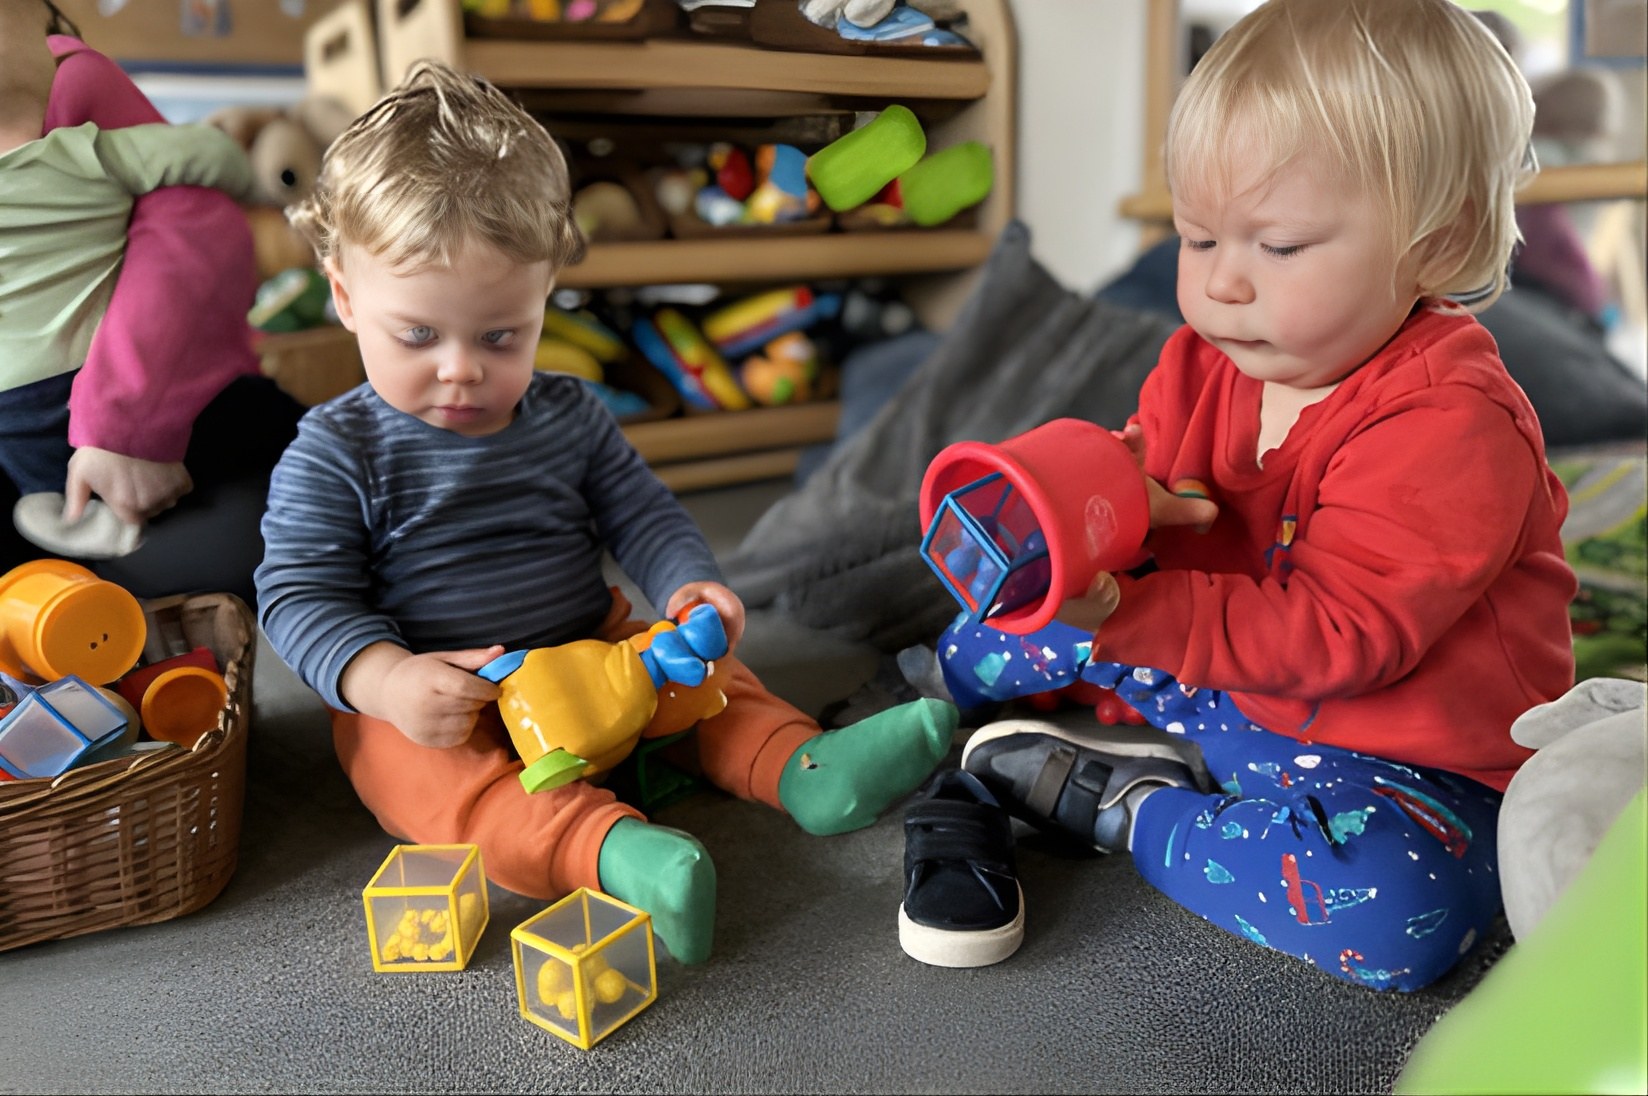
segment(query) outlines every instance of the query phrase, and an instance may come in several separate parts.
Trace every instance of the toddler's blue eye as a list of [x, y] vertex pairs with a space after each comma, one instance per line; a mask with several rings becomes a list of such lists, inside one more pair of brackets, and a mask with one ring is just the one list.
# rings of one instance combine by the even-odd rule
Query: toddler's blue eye
[[435, 336], [434, 330], [426, 325], [419, 325], [408, 329], [401, 337], [401, 341], [411, 346], [421, 346], [433, 340]]
[[514, 340], [515, 331], [506, 329], [486, 332], [482, 339], [492, 347], [498, 349], [510, 346]]

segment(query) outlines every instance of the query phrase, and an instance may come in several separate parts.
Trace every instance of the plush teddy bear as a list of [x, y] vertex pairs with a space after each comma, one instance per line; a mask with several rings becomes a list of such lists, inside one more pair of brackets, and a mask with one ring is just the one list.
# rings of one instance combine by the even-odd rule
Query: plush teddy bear
[[283, 209], [307, 196], [315, 184], [326, 148], [353, 121], [354, 113], [338, 99], [312, 95], [289, 108], [230, 106], [211, 113], [203, 120], [222, 129], [246, 150], [253, 169], [254, 192], [246, 211], [253, 235], [258, 274], [266, 279], [295, 266], [310, 266], [315, 260], [310, 246], [286, 222]]
[[1510, 732], [1517, 743], [1537, 751], [1515, 774], [1505, 792], [1498, 824], [1500, 879], [1507, 921], [1516, 939], [1525, 939], [1572, 880], [1583, 871], [1596, 848], [1627, 804], [1648, 785], [1648, 683], [1620, 678], [1593, 678], [1582, 681], [1557, 700], [1531, 708], [1514, 722]]

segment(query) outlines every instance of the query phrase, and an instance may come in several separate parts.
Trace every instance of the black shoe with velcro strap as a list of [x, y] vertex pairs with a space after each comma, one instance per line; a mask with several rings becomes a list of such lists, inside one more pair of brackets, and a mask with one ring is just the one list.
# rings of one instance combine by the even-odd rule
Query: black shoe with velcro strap
[[1042, 830], [1060, 833], [1103, 852], [1123, 851], [1128, 848], [1134, 808], [1145, 794], [1164, 786], [1211, 788], [1205, 767], [1188, 765], [1184, 749], [1164, 733], [1148, 727], [1073, 727], [1047, 721], [1024, 719], [990, 723], [973, 734], [964, 748], [960, 765], [990, 789], [1008, 812]]
[[904, 898], [898, 916], [900, 945], [911, 957], [931, 965], [956, 968], [986, 966], [1011, 956], [1023, 939], [1023, 901], [1014, 863], [1012, 821], [987, 788], [970, 773], [949, 769], [931, 780], [905, 814]]

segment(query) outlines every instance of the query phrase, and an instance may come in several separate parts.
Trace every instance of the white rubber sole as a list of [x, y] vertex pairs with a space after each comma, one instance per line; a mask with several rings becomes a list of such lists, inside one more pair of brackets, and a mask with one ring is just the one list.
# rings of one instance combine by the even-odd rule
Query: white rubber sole
[[964, 770], [969, 756], [976, 747], [986, 742], [1020, 733], [1039, 734], [1057, 738], [1080, 747], [1096, 746], [1091, 728], [1095, 725], [1091, 714], [1085, 712], [1076, 717], [1061, 721], [1037, 718], [1017, 718], [997, 721], [978, 727], [965, 743], [959, 763]]
[[1024, 905], [1022, 888], [1019, 888], [1018, 914], [1013, 921], [996, 929], [980, 931], [962, 931], [941, 929], [918, 924], [910, 919], [901, 903], [898, 916], [900, 946], [910, 957], [929, 965], [952, 968], [970, 968], [991, 965], [1010, 957], [1022, 943], [1024, 929]]

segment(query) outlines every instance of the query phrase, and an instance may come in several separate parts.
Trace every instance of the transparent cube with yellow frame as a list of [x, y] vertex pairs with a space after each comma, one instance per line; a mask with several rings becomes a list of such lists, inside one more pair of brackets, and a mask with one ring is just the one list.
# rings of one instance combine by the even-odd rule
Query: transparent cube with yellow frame
[[470, 959], [489, 919], [487, 888], [479, 847], [472, 844], [446, 845], [396, 845], [362, 892], [374, 969], [379, 972], [462, 970]]
[[587, 1050], [657, 999], [655, 947], [649, 914], [591, 888], [580, 888], [512, 930], [511, 936], [520, 1012], [525, 1019]]

